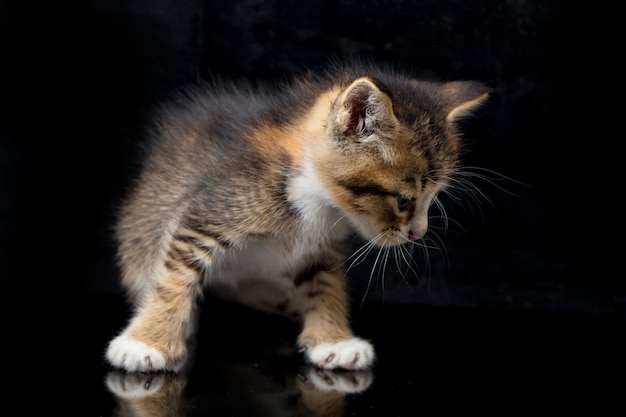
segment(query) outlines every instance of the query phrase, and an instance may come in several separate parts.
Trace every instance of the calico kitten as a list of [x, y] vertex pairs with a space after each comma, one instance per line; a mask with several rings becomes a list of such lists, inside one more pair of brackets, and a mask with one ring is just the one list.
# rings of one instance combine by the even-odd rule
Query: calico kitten
[[428, 209], [460, 168], [461, 137], [456, 122], [478, 107], [488, 97], [488, 88], [475, 81], [438, 82], [421, 81], [384, 68], [349, 64], [318, 75], [306, 75], [279, 89], [208, 85], [186, 90], [160, 112], [142, 171], [121, 209], [115, 231], [123, 283], [134, 305], [134, 314], [124, 331], [110, 342], [105, 356], [112, 366], [132, 371], [178, 370], [188, 356], [188, 340], [193, 334], [197, 302], [207, 287], [219, 296], [262, 309], [280, 311], [303, 321], [297, 343], [308, 361], [319, 368], [363, 369], [371, 366], [376, 356], [371, 343], [354, 335], [349, 322], [349, 299], [344, 278], [341, 242], [354, 231], [381, 248], [408, 244], [424, 237], [428, 227]]

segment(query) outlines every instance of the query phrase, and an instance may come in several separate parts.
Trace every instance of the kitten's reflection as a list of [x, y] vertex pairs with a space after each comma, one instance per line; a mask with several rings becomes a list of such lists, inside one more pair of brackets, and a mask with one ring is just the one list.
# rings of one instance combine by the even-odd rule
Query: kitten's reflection
[[117, 409], [113, 416], [122, 417], [133, 417], [186, 416], [186, 407], [184, 392], [186, 381], [186, 377], [180, 374], [166, 373], [145, 374], [141, 373], [127, 373], [120, 371], [114, 371], [109, 373], [106, 379], [106, 384], [109, 390], [117, 397]]
[[188, 376], [184, 374], [164, 373], [128, 373], [120, 371], [112, 371], [107, 375], [106, 385], [118, 402], [114, 417], [191, 417], [195, 415], [213, 415], [248, 416], [253, 415], [267, 417], [297, 416], [306, 417], [343, 417], [346, 395], [364, 392], [371, 385], [373, 378], [371, 371], [328, 371], [305, 366], [296, 373], [279, 371], [280, 375], [275, 372], [269, 372], [267, 367], [256, 362], [234, 364], [215, 372], [216, 380], [209, 383], [203, 382], [200, 392], [188, 393]]

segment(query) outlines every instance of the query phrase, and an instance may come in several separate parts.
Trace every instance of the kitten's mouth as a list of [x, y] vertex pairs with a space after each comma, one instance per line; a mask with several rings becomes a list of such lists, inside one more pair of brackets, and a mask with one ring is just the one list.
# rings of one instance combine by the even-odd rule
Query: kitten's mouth
[[391, 247], [398, 246], [421, 239], [424, 234], [414, 233], [412, 231], [404, 232], [399, 229], [392, 228], [394, 229], [388, 229], [387, 232], [383, 233], [384, 237], [377, 242], [378, 245], [384, 247]]
[[384, 238], [379, 241], [380, 246], [395, 246], [417, 241], [421, 239], [426, 235], [427, 228], [422, 221], [417, 224], [415, 224], [409, 230], [392, 227], [388, 229], [382, 234]]

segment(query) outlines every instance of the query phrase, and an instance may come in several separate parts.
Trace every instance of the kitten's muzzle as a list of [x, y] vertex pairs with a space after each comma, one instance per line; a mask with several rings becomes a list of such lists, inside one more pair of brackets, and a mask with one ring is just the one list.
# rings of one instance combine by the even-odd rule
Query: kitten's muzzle
[[428, 227], [428, 220], [427, 216], [415, 216], [412, 220], [409, 226], [408, 236], [409, 240], [414, 241], [418, 240], [424, 237], [427, 231]]

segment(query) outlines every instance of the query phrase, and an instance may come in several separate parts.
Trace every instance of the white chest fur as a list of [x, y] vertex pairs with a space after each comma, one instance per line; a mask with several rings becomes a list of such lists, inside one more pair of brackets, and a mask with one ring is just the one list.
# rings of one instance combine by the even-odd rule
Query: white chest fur
[[277, 237], [267, 237], [251, 239], [243, 246], [229, 251], [208, 274], [209, 282], [251, 280], [293, 279], [295, 275], [318, 260], [329, 245], [346, 237], [352, 228], [341, 212], [336, 208], [323, 185], [319, 180], [311, 163], [305, 163], [300, 173], [290, 183], [288, 192], [290, 200], [299, 214], [297, 224], [285, 238]]
[[304, 313], [304, 304], [295, 284], [295, 279], [299, 273], [323, 259], [328, 246], [338, 239], [343, 238], [349, 229], [336, 209], [328, 207], [315, 218], [302, 218], [294, 238], [282, 240], [267, 238], [249, 241], [246, 246], [232, 250], [224, 256], [216, 267], [208, 271], [208, 279], [211, 292], [216, 296], [229, 301], [233, 301], [257, 309], [284, 314], [292, 318], [302, 317]]
[[321, 218], [311, 222], [311, 218], [306, 218], [301, 221], [297, 230], [289, 239], [267, 238], [252, 239], [242, 247], [232, 249], [221, 258], [209, 274], [209, 281], [256, 280], [271, 280], [275, 278], [292, 278], [312, 263], [316, 262], [333, 242], [345, 237], [347, 228], [339, 213], [330, 208], [326, 208], [323, 212], [318, 214]]

